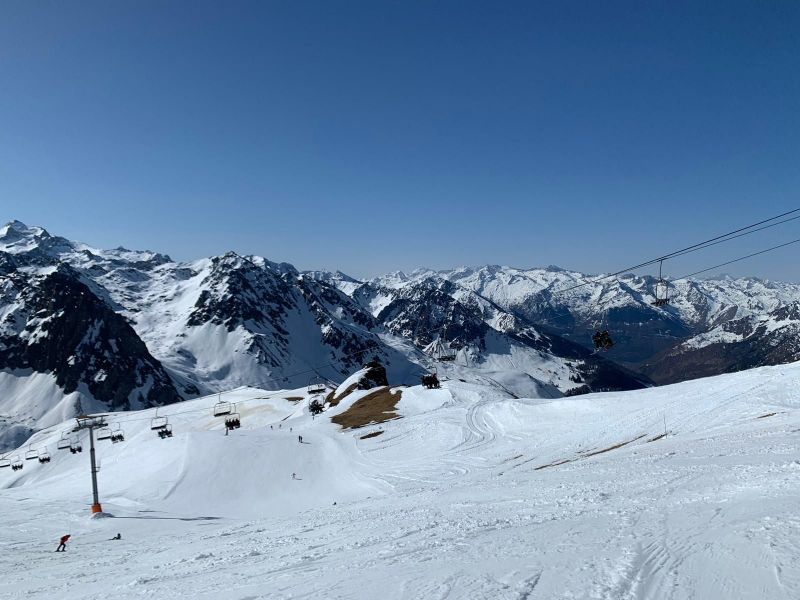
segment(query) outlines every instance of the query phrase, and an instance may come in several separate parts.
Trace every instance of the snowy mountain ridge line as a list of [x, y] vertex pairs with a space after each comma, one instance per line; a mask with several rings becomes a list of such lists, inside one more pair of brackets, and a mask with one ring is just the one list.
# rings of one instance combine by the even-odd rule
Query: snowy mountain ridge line
[[[300, 386], [314, 376], [339, 382], [374, 357], [385, 365], [391, 382], [414, 383], [430, 369], [469, 381], [485, 378], [523, 394], [542, 388], [554, 393], [642, 387], [643, 379], [604, 361], [579, 346], [537, 331], [533, 325], [467, 290], [442, 280], [373, 299], [384, 306], [367, 309], [356, 294], [366, 292], [358, 281], [343, 274], [301, 272], [290, 265], [255, 256], [240, 256], [234, 252], [190, 262], [177, 262], [162, 254], [121, 249], [106, 251], [49, 234], [45, 229], [12, 222], [5, 226], [0, 237], [0, 344], [13, 350], [0, 365], [0, 369], [15, 368], [14, 376], [25, 382], [21, 367], [45, 374], [53, 372], [65, 396], [77, 392], [68, 406], [146, 407], [183, 400], [244, 385], [275, 387]], [[0, 400], [0, 413], [11, 415], [9, 421], [0, 424], [0, 446], [51, 423], [52, 408], [64, 400], [55, 396], [48, 407], [34, 409]], [[458, 364], [438, 365], [422, 351], [443, 330], [460, 335]], [[131, 393], [127, 399], [110, 396], [110, 382]], [[116, 321], [119, 331], [98, 327], [98, 323]], [[90, 345], [82, 338], [85, 331], [96, 331]], [[114, 363], [139, 366], [113, 370]], [[25, 393], [25, 386], [15, 385], [16, 393]], [[350, 285], [350, 295], [340, 288]]]

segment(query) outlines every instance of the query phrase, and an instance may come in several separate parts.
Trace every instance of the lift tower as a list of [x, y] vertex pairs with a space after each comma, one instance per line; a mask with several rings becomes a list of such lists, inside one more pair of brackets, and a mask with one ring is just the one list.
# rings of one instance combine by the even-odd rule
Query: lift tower
[[93, 496], [92, 513], [102, 513], [102, 508], [99, 498], [97, 479], [97, 473], [99, 469], [96, 461], [94, 441], [94, 429], [99, 428], [106, 427], [105, 415], [84, 415], [76, 417], [77, 425], [72, 432], [78, 432], [84, 430], [89, 430], [91, 472]]

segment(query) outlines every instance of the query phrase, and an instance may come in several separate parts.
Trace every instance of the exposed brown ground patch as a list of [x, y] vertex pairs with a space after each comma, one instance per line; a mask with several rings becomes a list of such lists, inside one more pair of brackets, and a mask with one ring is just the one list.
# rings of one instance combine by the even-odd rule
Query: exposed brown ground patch
[[296, 403], [304, 399], [303, 397], [285, 397], [284, 399], [288, 401]]
[[359, 439], [363, 439], [361, 440], [373, 438], [379, 436], [383, 434], [383, 431], [375, 431], [370, 433], [369, 433], [362, 436], [361, 435]]
[[398, 390], [394, 393], [387, 387], [382, 387], [368, 394], [354, 403], [350, 408], [338, 415], [334, 416], [331, 420], [345, 429], [356, 429], [367, 425], [380, 423], [397, 418], [396, 406], [402, 396], [402, 392]]
[[770, 412], [772, 413], [767, 413], [759, 416], [756, 418], [761, 419], [771, 417], [776, 415], [778, 413], [774, 412]]
[[640, 439], [644, 438], [646, 434], [641, 435], [632, 439], [603, 449], [588, 453], [583, 456], [589, 457], [608, 452], [620, 448]]
[[331, 391], [326, 397], [325, 401], [330, 407], [334, 407], [338, 405], [341, 401], [351, 393], [357, 389], [359, 383], [355, 383], [350, 386], [339, 396], [335, 398], [336, 390]]

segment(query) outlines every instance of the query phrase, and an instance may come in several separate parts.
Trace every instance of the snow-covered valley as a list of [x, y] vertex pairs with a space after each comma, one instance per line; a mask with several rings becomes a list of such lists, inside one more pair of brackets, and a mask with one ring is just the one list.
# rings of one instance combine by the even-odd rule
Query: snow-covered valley
[[[318, 417], [309, 415], [306, 390], [270, 391], [244, 387], [224, 394], [221, 400], [235, 402], [243, 425], [226, 436], [221, 420], [212, 416], [215, 395], [159, 409], [171, 422], [175, 437], [160, 440], [150, 428], [154, 410], [111, 414], [108, 421], [119, 423], [127, 439], [117, 445], [99, 441], [101, 502], [112, 518], [90, 519], [89, 456], [54, 450], [72, 420], [40, 432], [13, 455], [48, 447], [52, 462], [25, 461], [23, 470], [0, 469], [0, 510], [3, 516], [0, 594], [3, 598], [299, 598], [558, 598], [635, 599], [743, 598], [788, 599], [800, 597], [800, 519], [796, 511], [800, 479], [800, 364], [791, 364], [648, 389], [564, 398], [513, 398], [496, 386], [447, 380], [439, 391], [403, 387], [391, 421], [345, 430], [330, 419], [348, 412], [370, 391], [356, 391]], [[66, 553], [53, 553], [60, 535], [73, 534]]]

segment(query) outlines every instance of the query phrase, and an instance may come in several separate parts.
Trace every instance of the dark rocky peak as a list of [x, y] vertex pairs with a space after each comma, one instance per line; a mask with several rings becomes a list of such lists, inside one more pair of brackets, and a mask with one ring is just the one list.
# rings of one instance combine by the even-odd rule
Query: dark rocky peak
[[24, 325], [20, 331], [5, 330], [0, 333], [0, 362], [5, 368], [30, 369], [37, 372], [54, 374], [58, 385], [67, 393], [82, 391], [116, 409], [150, 406], [178, 401], [179, 396], [163, 367], [150, 354], [145, 345], [125, 319], [116, 313], [84, 284], [76, 270], [63, 264], [51, 272], [30, 279], [17, 303], [16, 319]]

